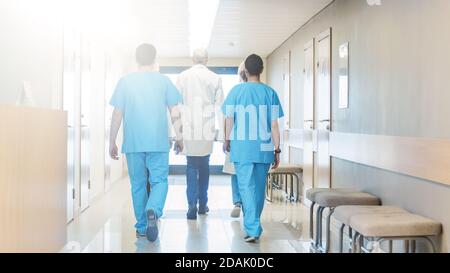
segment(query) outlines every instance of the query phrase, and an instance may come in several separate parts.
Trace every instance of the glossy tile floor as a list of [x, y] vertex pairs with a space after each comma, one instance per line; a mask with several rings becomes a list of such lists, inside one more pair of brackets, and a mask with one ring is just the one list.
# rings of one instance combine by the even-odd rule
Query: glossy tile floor
[[309, 252], [308, 231], [308, 210], [302, 204], [291, 204], [280, 201], [266, 204], [262, 219], [264, 229], [264, 233], [259, 244], [248, 244], [243, 241], [242, 219], [232, 219], [229, 215], [232, 208], [230, 178], [226, 176], [211, 176], [211, 184], [209, 192], [209, 203], [210, 211], [209, 215], [199, 217], [197, 221], [186, 221], [186, 213], [185, 178], [181, 176], [172, 176], [170, 180], [169, 194], [166, 205], [165, 215], [160, 222], [160, 240], [153, 244], [144, 239], [135, 239], [134, 221], [129, 181], [125, 179], [116, 183], [110, 191], [94, 203], [78, 218], [68, 225], [68, 242], [62, 252], [89, 252], [100, 253], [104, 252], [145, 253], [159, 252], [168, 253], [204, 253], [208, 252], [235, 253], [263, 253], [278, 252], [284, 253], [301, 252]]

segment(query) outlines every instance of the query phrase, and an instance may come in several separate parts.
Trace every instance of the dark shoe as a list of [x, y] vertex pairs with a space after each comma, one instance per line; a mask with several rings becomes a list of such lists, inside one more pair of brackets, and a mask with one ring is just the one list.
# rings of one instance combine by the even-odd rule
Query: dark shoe
[[195, 207], [190, 207], [187, 213], [187, 219], [190, 220], [197, 220], [197, 208]]
[[158, 232], [157, 219], [156, 212], [155, 214], [154, 210], [148, 210], [147, 213], [147, 226], [146, 235], [147, 239], [151, 242], [155, 242], [156, 241], [158, 237]]
[[250, 243], [256, 243], [260, 240], [259, 239], [258, 237], [246, 236], [244, 239], [245, 242]]
[[136, 233], [136, 238], [138, 239], [142, 238], [146, 238], [147, 237], [146, 233], [139, 233], [137, 230]]
[[208, 206], [200, 206], [198, 212], [199, 215], [206, 215], [209, 211], [209, 210]]

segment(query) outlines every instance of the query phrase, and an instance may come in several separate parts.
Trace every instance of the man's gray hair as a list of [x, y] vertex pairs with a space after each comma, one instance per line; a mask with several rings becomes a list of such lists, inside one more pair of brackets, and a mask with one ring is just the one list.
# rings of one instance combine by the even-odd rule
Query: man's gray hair
[[240, 82], [248, 82], [248, 78], [247, 78], [245, 66], [245, 62], [242, 62], [239, 67], [238, 69], [238, 73], [240, 80]]
[[206, 65], [208, 61], [208, 52], [206, 49], [202, 48], [198, 48], [193, 51], [193, 60], [194, 64], [202, 64]]

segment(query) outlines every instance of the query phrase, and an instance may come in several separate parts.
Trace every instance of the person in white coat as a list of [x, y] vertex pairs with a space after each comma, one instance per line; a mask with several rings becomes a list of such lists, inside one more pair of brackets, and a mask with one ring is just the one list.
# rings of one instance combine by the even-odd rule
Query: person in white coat
[[224, 99], [221, 77], [207, 68], [208, 56], [208, 52], [204, 49], [198, 49], [193, 52], [193, 61], [194, 65], [189, 69], [180, 74], [177, 83], [177, 88], [182, 93], [184, 107], [182, 112], [185, 150], [183, 152], [187, 157], [187, 169], [186, 173], [187, 181], [187, 196], [189, 208], [187, 215], [188, 220], [197, 220], [197, 214], [203, 215], [209, 213], [208, 202], [209, 175], [209, 162], [213, 149], [213, 145], [217, 135], [216, 128], [216, 115], [221, 114], [220, 107]]

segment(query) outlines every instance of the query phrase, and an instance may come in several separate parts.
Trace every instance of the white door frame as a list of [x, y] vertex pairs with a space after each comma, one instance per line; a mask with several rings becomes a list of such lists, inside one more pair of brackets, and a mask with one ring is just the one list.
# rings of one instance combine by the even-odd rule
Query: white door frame
[[[329, 152], [329, 137], [331, 130], [332, 119], [331, 98], [332, 94], [331, 90], [332, 86], [332, 34], [331, 27], [316, 37], [316, 70], [315, 107], [315, 122], [316, 154], [314, 167], [315, 171], [314, 178], [315, 176], [315, 187], [324, 188], [331, 188], [331, 158]], [[321, 54], [326, 54], [323, 59]], [[324, 45], [324, 49], [321, 49], [322, 45]]]

